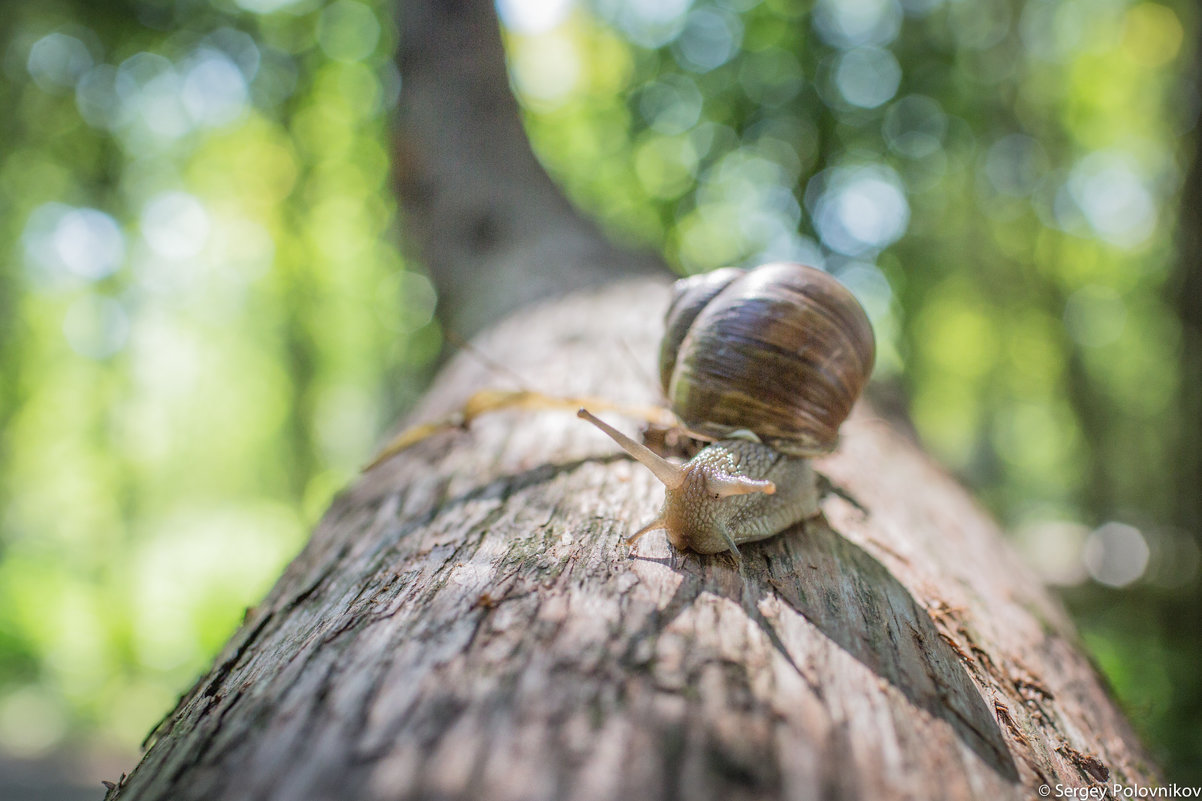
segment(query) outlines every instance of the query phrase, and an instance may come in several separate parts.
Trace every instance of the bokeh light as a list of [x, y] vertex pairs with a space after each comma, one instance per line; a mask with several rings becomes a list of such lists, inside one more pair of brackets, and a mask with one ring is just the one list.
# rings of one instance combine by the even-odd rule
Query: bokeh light
[[440, 344], [431, 283], [401, 258], [389, 174], [389, 115], [399, 93], [390, 9], [374, 1], [257, 0], [172, 6], [165, 17], [137, 3], [101, 11], [86, 3], [45, 4], [23, 0], [8, 7], [0, 31], [4, 48], [5, 152], [0, 154], [0, 196], [12, 270], [0, 272], [0, 368], [0, 690], [0, 759], [40, 759], [82, 743], [131, 763], [139, 741], [220, 647], [301, 544], [333, 494], [355, 474], [397, 409], [412, 401]]
[[[662, 249], [681, 273], [791, 258], [825, 268], [849, 285], [869, 311], [879, 341], [875, 379], [903, 398], [924, 445], [979, 493], [1047, 581], [1063, 588], [1096, 655], [1123, 697], [1160, 704], [1147, 724], [1175, 767], [1202, 762], [1202, 749], [1183, 733], [1202, 706], [1202, 687], [1191, 678], [1198, 637], [1177, 640], [1166, 619], [1198, 597], [1198, 533], [1190, 523], [1171, 524], [1190, 507], [1164, 473], [1179, 464], [1180, 432], [1198, 427], [1183, 390], [1198, 379], [1180, 372], [1197, 325], [1182, 322], [1173, 294], [1182, 277], [1174, 223], [1198, 119], [1196, 8], [1180, 2], [1045, 0], [958, 2], [939, 0], [819, 0], [810, 6], [755, 0], [702, 0], [649, 4], [601, 0], [580, 6], [549, 33], [523, 32], [508, 39], [513, 62], [550, 34], [570, 42], [580, 67], [553, 103], [529, 101], [525, 120], [540, 157], [575, 200], [617, 237]], [[1151, 652], [1167, 667], [1154, 676], [1138, 665]], [[1177, 712], [1154, 695], [1179, 685]], [[1130, 613], [1115, 621], [1113, 593], [1121, 593]], [[1180, 553], [1180, 572], [1164, 568]]]
[[1135, 527], [1115, 522], [1108, 522], [1089, 534], [1083, 548], [1083, 560], [1090, 575], [1099, 582], [1110, 587], [1125, 587], [1140, 578], [1147, 567], [1150, 551], [1143, 534]]
[[[512, 79], [536, 153], [574, 202], [616, 239], [660, 250], [680, 273], [788, 258], [830, 270], [861, 299], [878, 333], [877, 383], [907, 406], [923, 444], [982, 497], [1045, 580], [1063, 589], [1093, 654], [1139, 722], [1170, 772], [1202, 763], [1195, 722], [1202, 705], [1195, 646], [1177, 636], [1172, 616], [1197, 596], [1200, 548], [1169, 472], [1194, 421], [1183, 414], [1183, 355], [1197, 331], [1178, 317], [1177, 211], [1198, 121], [1196, 7], [1150, 0], [815, 0], [498, 0]], [[182, 4], [12, 0], [0, 22], [4, 59], [0, 216], [11, 267], [0, 276], [0, 756], [39, 757], [83, 737], [131, 749], [209, 660], [269, 584], [396, 413], [415, 397], [442, 343], [432, 282], [403, 256], [391, 183], [391, 116], [405, 89], [392, 60], [399, 22], [381, 0], [225, 0]]]

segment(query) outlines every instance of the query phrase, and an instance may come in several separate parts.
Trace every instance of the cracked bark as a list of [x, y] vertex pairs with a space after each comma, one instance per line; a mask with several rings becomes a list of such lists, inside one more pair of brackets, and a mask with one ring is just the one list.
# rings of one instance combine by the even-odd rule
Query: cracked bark
[[[632, 556], [619, 540], [656, 513], [663, 495], [654, 478], [571, 413], [509, 411], [482, 417], [467, 431], [445, 432], [366, 473], [337, 499], [307, 544], [204, 676], [152, 734], [141, 765], [106, 796], [110, 799], [464, 799], [817, 798], [1029, 799], [1038, 785], [1148, 784], [1158, 777], [1085, 655], [1062, 609], [1012, 553], [996, 526], [952, 480], [870, 409], [861, 408], [846, 425], [841, 449], [817, 465], [828, 481], [822, 516], [765, 542], [745, 545], [743, 561], [672, 552], [660, 533], [647, 536]], [[397, 149], [402, 195], [454, 327], [465, 333], [486, 325], [505, 309], [599, 279], [596, 272], [640, 272], [647, 261], [621, 253], [575, 215], [537, 168], [516, 123], [487, 2], [426, 3], [402, 2], [406, 111]], [[656, 402], [654, 360], [667, 284], [640, 278], [553, 301], [509, 319], [477, 340], [478, 348], [543, 392]], [[461, 357], [450, 363], [409, 422], [441, 418], [478, 389], [504, 384], [476, 359]], [[537, 267], [530, 288], [502, 289], [517, 267]]]
[[[661, 535], [648, 536], [631, 556], [619, 538], [655, 513], [663, 494], [653, 477], [570, 413], [510, 411], [484, 416], [469, 430], [442, 433], [368, 473], [337, 500], [306, 546], [215, 664], [160, 727], [141, 765], [111, 799], [688, 798], [1030, 798], [1037, 785], [1150, 784], [1156, 775], [1082, 650], [1063, 611], [1008, 548], [996, 526], [952, 480], [867, 408], [846, 424], [841, 450], [818, 463], [829, 484], [820, 518], [744, 550], [744, 562], [672, 552]], [[651, 359], [667, 294], [663, 284], [644, 280], [570, 297], [509, 320], [480, 341], [479, 348], [549, 391], [653, 402]], [[433, 419], [498, 378], [471, 358], [452, 361], [415, 417]]]

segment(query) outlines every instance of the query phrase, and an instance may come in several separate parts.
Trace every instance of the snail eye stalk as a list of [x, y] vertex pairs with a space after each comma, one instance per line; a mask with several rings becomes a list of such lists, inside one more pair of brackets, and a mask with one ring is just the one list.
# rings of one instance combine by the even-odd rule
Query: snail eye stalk
[[678, 489], [684, 483], [686, 474], [682, 467], [669, 462], [656, 454], [645, 446], [635, 441], [593, 415], [582, 407], [577, 413], [578, 417], [592, 423], [617, 443], [624, 451], [651, 470], [654, 475], [670, 490]]

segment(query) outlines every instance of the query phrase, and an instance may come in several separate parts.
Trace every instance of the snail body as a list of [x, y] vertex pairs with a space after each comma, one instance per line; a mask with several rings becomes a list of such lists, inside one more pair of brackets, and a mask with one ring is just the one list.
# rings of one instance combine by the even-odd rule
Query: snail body
[[738, 544], [768, 538], [818, 513], [818, 493], [809, 458], [834, 450], [839, 429], [871, 374], [875, 348], [871, 324], [855, 297], [832, 276], [801, 264], [773, 263], [747, 271], [728, 268], [676, 282], [660, 354], [660, 379], [674, 413], [697, 437], [716, 440], [683, 465], [674, 465], [581, 409], [579, 415], [600, 428], [665, 483], [666, 497], [659, 516], [627, 539], [632, 544], [647, 531], [664, 528], [673, 547], [705, 553], [738, 552]]
[[[686, 467], [688, 478], [680, 491], [666, 492], [662, 516], [670, 543], [679, 550], [689, 549], [706, 554], [730, 550], [736, 552], [739, 544], [765, 539], [818, 513], [818, 495], [809, 459], [784, 455], [760, 443], [739, 439], [727, 439], [707, 446], [690, 460]], [[771, 482], [775, 492], [758, 492], [722, 497], [710, 491], [708, 478], [716, 474], [734, 475]]]

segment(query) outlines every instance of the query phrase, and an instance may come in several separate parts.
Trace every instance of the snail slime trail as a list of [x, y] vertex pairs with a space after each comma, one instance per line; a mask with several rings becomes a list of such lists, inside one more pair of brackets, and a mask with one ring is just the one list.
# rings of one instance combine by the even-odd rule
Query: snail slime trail
[[739, 544], [768, 538], [818, 513], [818, 493], [810, 459], [835, 449], [839, 429], [868, 380], [874, 363], [875, 339], [867, 315], [849, 290], [824, 271], [800, 264], [772, 263], [749, 270], [727, 268], [677, 281], [668, 311], [659, 361], [660, 380], [673, 411], [690, 432], [714, 441], [681, 466], [667, 461], [581, 408], [577, 415], [598, 427], [665, 484], [665, 502], [658, 516], [626, 540], [632, 545], [646, 532], [664, 528], [673, 547], [709, 554], [730, 550], [737, 558]]

